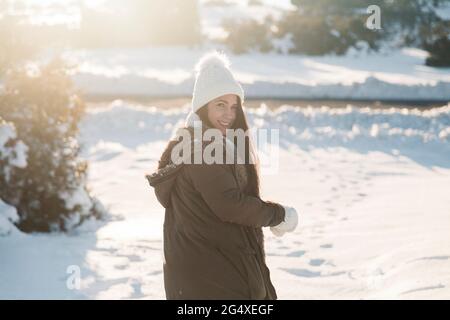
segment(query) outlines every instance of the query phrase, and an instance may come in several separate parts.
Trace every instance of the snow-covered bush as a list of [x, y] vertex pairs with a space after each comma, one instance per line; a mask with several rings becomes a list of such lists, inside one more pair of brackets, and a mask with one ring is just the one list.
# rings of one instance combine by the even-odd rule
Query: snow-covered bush
[[[0, 176], [0, 198], [6, 203], [16, 207], [19, 218], [16, 224], [23, 232], [40, 231], [67, 231], [90, 217], [100, 217], [105, 211], [96, 198], [90, 196], [86, 186], [87, 162], [78, 157], [80, 146], [77, 141], [78, 123], [84, 113], [84, 104], [74, 93], [64, 67], [57, 63], [52, 63], [31, 75], [25, 70], [12, 72], [5, 85], [4, 93], [0, 94], [0, 117], [14, 124], [18, 137], [24, 145], [17, 143], [18, 150], [27, 148], [27, 161], [7, 149], [4, 154], [11, 161], [9, 167], [3, 166]], [[11, 136], [10, 130], [6, 125], [5, 136]]]
[[[5, 121], [0, 116], [0, 173], [2, 185], [1, 188], [5, 187], [11, 178], [11, 172], [16, 169], [25, 168], [27, 164], [26, 159], [28, 147], [23, 142], [17, 139], [17, 133], [13, 124]], [[9, 234], [16, 230], [14, 223], [17, 223], [19, 219], [15, 208], [6, 204], [0, 198], [0, 236], [4, 236]]]
[[19, 220], [16, 209], [15, 208], [11, 206], [6, 204], [0, 199], [0, 237], [10, 235], [10, 234], [18, 232], [17, 228], [15, 227], [14, 223], [17, 223]]
[[15, 127], [13, 123], [7, 122], [0, 117], [0, 164], [1, 172], [6, 182], [10, 181], [11, 171], [12, 167], [20, 168], [24, 168], [27, 164], [26, 160], [26, 156], [28, 148], [23, 142], [17, 139], [17, 135]]

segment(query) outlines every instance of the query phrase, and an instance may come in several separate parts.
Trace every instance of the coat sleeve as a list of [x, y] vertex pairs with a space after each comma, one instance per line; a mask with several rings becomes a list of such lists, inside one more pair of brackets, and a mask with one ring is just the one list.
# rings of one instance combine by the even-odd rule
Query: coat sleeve
[[255, 227], [265, 227], [277, 225], [283, 221], [285, 215], [284, 208], [280, 205], [276, 203], [268, 201], [263, 201], [259, 198], [242, 193], [233, 174], [232, 165], [226, 164], [188, 164], [186, 169], [195, 188], [201, 195], [204, 200], [211, 209], [222, 221]]

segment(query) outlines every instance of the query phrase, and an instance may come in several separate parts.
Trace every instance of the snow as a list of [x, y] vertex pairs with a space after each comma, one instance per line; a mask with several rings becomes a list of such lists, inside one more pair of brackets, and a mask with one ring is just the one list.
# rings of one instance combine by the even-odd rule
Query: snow
[[79, 186], [74, 190], [70, 192], [70, 193], [66, 191], [59, 194], [60, 198], [65, 200], [65, 205], [67, 209], [71, 210], [78, 206], [81, 208], [80, 212], [84, 213], [88, 213], [92, 206], [92, 204], [91, 199], [90, 199], [88, 194], [82, 185], [80, 186]]
[[[351, 48], [348, 53], [342, 56], [329, 55], [321, 56], [290, 55], [286, 54], [293, 45], [288, 33], [282, 39], [273, 39], [273, 46], [282, 53], [261, 54], [256, 52], [239, 55], [229, 53], [237, 77], [242, 83], [248, 97], [282, 98], [361, 99], [390, 100], [437, 100], [447, 102], [450, 98], [450, 68], [433, 68], [424, 65], [428, 52], [415, 48], [392, 49], [396, 41], [382, 44], [381, 52], [368, 52], [366, 43], [362, 42], [357, 45], [361, 50]], [[167, 47], [121, 48], [63, 51], [63, 56], [76, 66], [71, 75], [77, 87], [90, 96], [112, 96], [116, 97], [135, 96], [149, 97], [158, 96], [191, 96], [194, 81], [192, 68], [201, 55], [211, 49], [225, 49], [221, 42], [227, 33], [222, 27], [222, 22], [228, 18], [239, 20], [255, 19], [261, 22], [267, 17], [280, 18], [283, 13], [296, 8], [287, 0], [278, 1], [263, 0], [261, 5], [248, 5], [246, 1], [229, 1], [224, 5], [207, 5], [207, 1], [199, 1], [199, 11], [204, 43], [190, 48], [178, 46]], [[65, 13], [58, 14], [44, 4], [40, 10], [27, 12], [27, 16], [32, 15], [33, 23], [55, 24], [62, 19], [67, 21], [67, 25], [77, 25], [80, 19], [80, 13], [74, 4], [68, 5]], [[106, 7], [102, 0], [84, 5], [95, 7], [97, 10], [110, 11], [123, 4], [114, 2]], [[437, 10], [438, 15], [444, 18], [449, 16], [450, 6], [444, 5]], [[53, 48], [43, 55], [44, 62], [50, 57], [59, 56], [59, 49]]]
[[19, 217], [18, 218], [17, 212], [15, 208], [5, 203], [0, 199], [0, 237], [5, 236], [7, 236], [13, 234], [17, 234], [21, 232], [15, 227], [13, 223], [18, 221]]
[[[303, 213], [301, 224], [302, 230], [279, 241], [268, 242], [267, 252], [274, 282], [280, 287], [280, 299], [360, 299], [431, 299], [448, 298], [450, 293], [448, 269], [450, 261], [448, 227], [450, 220], [448, 213], [450, 205], [446, 190], [450, 184], [448, 168], [443, 171], [424, 166], [405, 156], [373, 151], [361, 154], [345, 148], [336, 147], [316, 150], [308, 154], [301, 150], [296, 153], [303, 161], [282, 173], [278, 179], [285, 181], [284, 190], [295, 190], [297, 197], [282, 192], [270, 196], [289, 201]], [[292, 156], [283, 154], [281, 167], [293, 162]]]
[[[428, 53], [422, 50], [413, 48], [404, 48], [396, 50], [385, 50], [379, 53], [351, 50], [344, 56], [329, 55], [316, 57], [310, 56], [270, 53], [266, 54], [252, 53], [237, 55], [228, 52], [234, 73], [243, 86], [247, 97], [306, 98], [358, 99], [393, 100], [450, 100], [450, 68], [434, 68], [423, 65]], [[106, 49], [71, 51], [64, 53], [64, 57], [79, 66], [73, 71], [72, 77], [77, 86], [86, 94], [91, 95], [127, 96], [131, 95], [146, 96], [191, 96], [194, 81], [192, 69], [198, 59], [207, 51], [215, 47], [209, 44], [199, 48], [169, 47], [154, 47], [127, 49]], [[289, 46], [289, 38], [278, 40], [277, 46], [284, 50]]]
[[10, 166], [21, 168], [25, 168], [27, 165], [26, 159], [28, 148], [21, 140], [15, 142], [13, 146], [5, 147], [9, 140], [15, 140], [17, 137], [15, 126], [9, 122], [1, 122], [2, 119], [0, 119], [0, 159], [6, 162]]
[[450, 4], [446, 3], [447, 4], [442, 4], [436, 11], [437, 14], [441, 19], [448, 20], [450, 19]]
[[[450, 223], [448, 190], [450, 186], [450, 105], [426, 110], [397, 108], [385, 109], [368, 109], [350, 105], [345, 108], [316, 108], [287, 105], [271, 111], [264, 104], [258, 109], [247, 109], [250, 122], [258, 128], [276, 128], [280, 129], [279, 172], [262, 176], [262, 198], [295, 207], [300, 212], [300, 224], [296, 231], [278, 239], [265, 229], [267, 262], [280, 299], [448, 299], [450, 295], [450, 237], [448, 230]], [[108, 209], [112, 217], [104, 222], [91, 221], [68, 234], [12, 234], [0, 238], [2, 261], [0, 265], [0, 298], [123, 299], [164, 299], [162, 264], [162, 226], [165, 213], [143, 176], [154, 169], [161, 153], [173, 131], [185, 119], [188, 105], [166, 109], [116, 101], [103, 107], [91, 107], [81, 126], [80, 139], [84, 147], [82, 156], [90, 161], [88, 186]], [[73, 272], [80, 274], [80, 289], [69, 289]], [[12, 207], [1, 205], [1, 217]]]
[[[16, 167], [23, 168], [27, 166], [26, 158], [27, 146], [21, 141], [16, 141], [14, 145], [6, 145], [17, 138], [15, 127], [12, 123], [7, 122], [0, 118], [0, 159], [1, 169], [0, 174], [4, 175], [6, 182], [10, 179], [11, 171], [10, 173], [11, 167]], [[5, 203], [0, 198], [0, 237], [12, 234], [15, 234], [19, 232], [13, 223], [18, 222], [18, 216], [15, 208]]]

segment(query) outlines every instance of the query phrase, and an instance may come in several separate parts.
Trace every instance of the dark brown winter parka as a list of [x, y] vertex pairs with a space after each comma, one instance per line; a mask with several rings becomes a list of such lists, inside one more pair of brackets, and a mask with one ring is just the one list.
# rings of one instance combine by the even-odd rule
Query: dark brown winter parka
[[167, 299], [277, 299], [277, 295], [270, 278], [270, 273], [265, 262], [264, 243], [262, 227], [275, 226], [284, 220], [284, 210], [281, 205], [252, 196], [243, 193], [247, 182], [247, 173], [243, 164], [174, 164], [170, 162], [147, 177], [150, 184], [154, 189], [158, 200], [165, 209], [163, 240], [164, 248], [164, 282]]

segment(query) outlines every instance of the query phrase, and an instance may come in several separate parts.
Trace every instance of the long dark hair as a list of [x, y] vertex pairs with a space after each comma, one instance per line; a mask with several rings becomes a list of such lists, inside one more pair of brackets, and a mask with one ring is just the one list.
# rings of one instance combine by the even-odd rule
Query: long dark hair
[[[249, 133], [246, 137], [245, 146], [245, 165], [248, 178], [247, 187], [246, 185], [245, 192], [246, 194], [251, 195], [258, 197], [260, 196], [258, 167], [256, 163], [250, 163], [251, 155], [251, 142], [249, 138], [249, 134], [250, 134], [248, 122], [245, 114], [243, 109], [240, 97], [238, 97], [238, 106], [237, 111], [236, 118], [231, 129], [242, 129], [245, 133]], [[207, 103], [196, 112], [203, 123], [210, 127], [214, 127], [210, 121], [209, 122]], [[236, 147], [237, 137], [235, 137], [234, 143]], [[257, 160], [255, 157], [253, 160]]]

